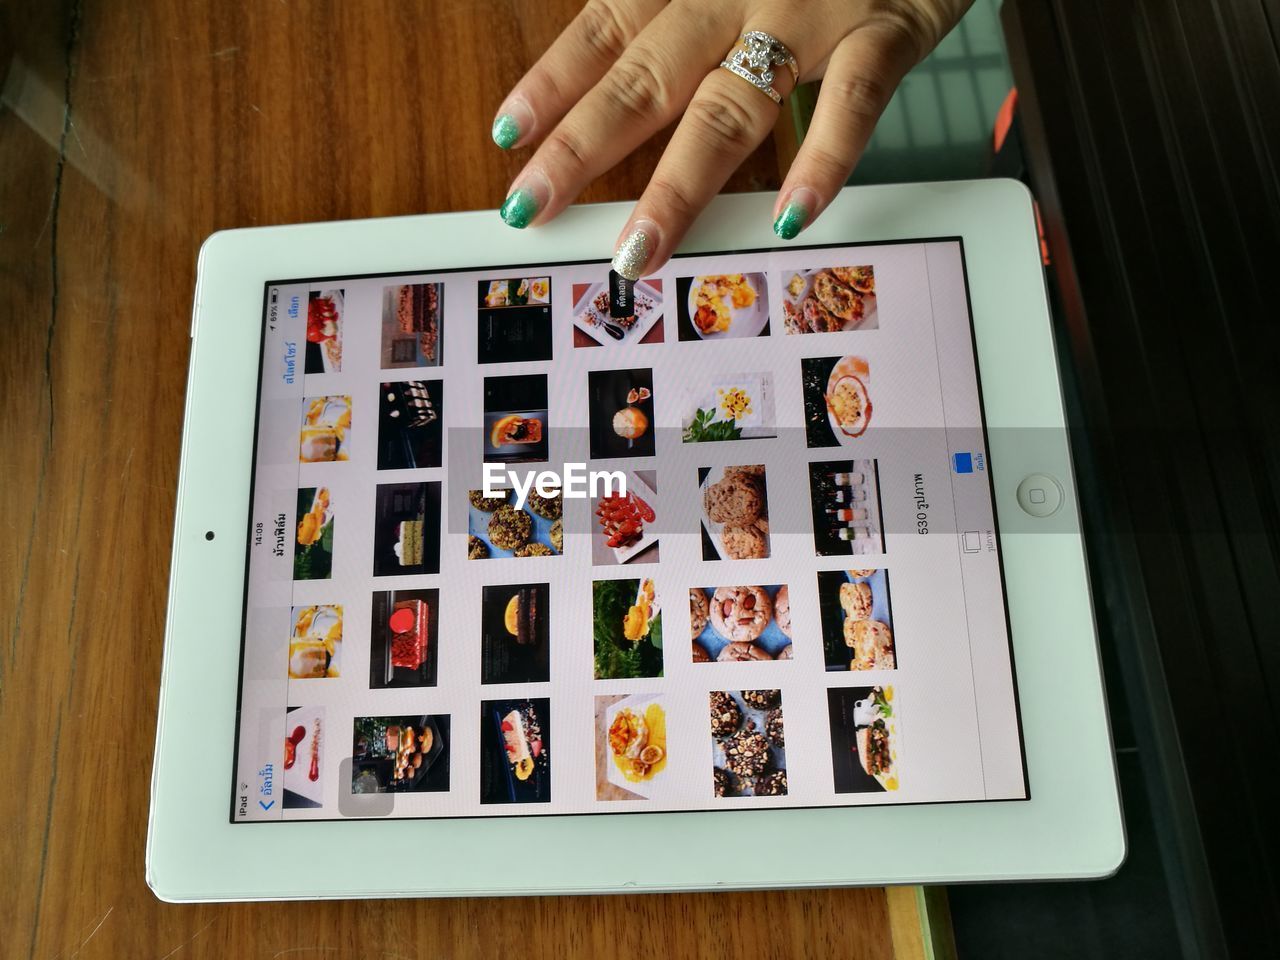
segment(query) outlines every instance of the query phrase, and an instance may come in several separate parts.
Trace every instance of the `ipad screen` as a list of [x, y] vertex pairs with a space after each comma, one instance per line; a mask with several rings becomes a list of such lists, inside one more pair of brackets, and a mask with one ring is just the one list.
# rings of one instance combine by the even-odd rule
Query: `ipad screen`
[[394, 275], [291, 279], [266, 284], [230, 819], [438, 818], [819, 807], [1019, 799], [1028, 797], [962, 242], [943, 239], [836, 247], [802, 247], [679, 257], [630, 289], [611, 280], [607, 262], [528, 264]]

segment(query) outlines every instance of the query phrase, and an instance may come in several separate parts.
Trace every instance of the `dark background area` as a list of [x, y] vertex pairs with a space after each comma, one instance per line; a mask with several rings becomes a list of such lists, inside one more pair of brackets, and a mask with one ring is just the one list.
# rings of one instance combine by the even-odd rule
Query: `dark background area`
[[1280, 10], [1269, 0], [1169, 3], [1148, 0], [1007, 0], [1002, 17], [1018, 92], [1017, 119], [993, 172], [1025, 178], [1038, 200], [1082, 507], [1129, 847], [1129, 857], [1114, 877], [1098, 882], [951, 887], [949, 894], [959, 956], [989, 958], [1273, 957], [1280, 933], [1280, 580], [1280, 339], [1273, 279], [1280, 237]]

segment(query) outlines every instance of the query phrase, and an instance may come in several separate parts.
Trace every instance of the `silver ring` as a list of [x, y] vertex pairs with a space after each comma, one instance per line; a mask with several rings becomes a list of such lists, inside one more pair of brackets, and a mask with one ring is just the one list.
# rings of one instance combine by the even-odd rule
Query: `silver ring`
[[773, 100], [776, 104], [781, 105], [783, 96], [773, 87], [774, 67], [786, 66], [792, 75], [793, 83], [798, 83], [799, 72], [797, 63], [787, 46], [771, 35], [761, 31], [745, 32], [720, 66], [750, 83]]

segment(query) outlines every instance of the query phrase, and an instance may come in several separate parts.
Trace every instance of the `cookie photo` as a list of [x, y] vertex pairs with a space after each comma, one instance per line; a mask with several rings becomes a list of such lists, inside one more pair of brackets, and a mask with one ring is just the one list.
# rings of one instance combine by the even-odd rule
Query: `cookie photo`
[[493, 545], [502, 549], [515, 551], [529, 540], [532, 530], [532, 520], [528, 514], [508, 504], [503, 504], [493, 514], [488, 525], [489, 540]]
[[713, 735], [717, 737], [725, 737], [734, 733], [741, 724], [742, 716], [741, 711], [734, 699], [727, 693], [723, 691], [714, 691], [709, 694], [711, 727]]
[[839, 591], [839, 602], [847, 618], [851, 620], [866, 620], [870, 618], [873, 606], [873, 594], [869, 583], [860, 582], [848, 582], [841, 585]]
[[728, 771], [742, 778], [750, 778], [762, 772], [769, 765], [769, 745], [764, 735], [749, 727], [730, 737], [724, 744], [725, 766]]
[[547, 519], [556, 520], [561, 518], [563, 509], [563, 501], [562, 492], [550, 497], [542, 497], [535, 491], [531, 490], [528, 495], [526, 501], [529, 510], [538, 515]]
[[781, 692], [776, 689], [764, 689], [760, 690], [749, 690], [741, 691], [740, 695], [743, 701], [750, 709], [765, 710], [778, 704], [781, 698]]
[[704, 508], [708, 516], [713, 522], [725, 524], [745, 524], [753, 522], [760, 516], [764, 506], [764, 496], [759, 483], [754, 478], [737, 474], [728, 474], [721, 480], [708, 486], [704, 495]]
[[718, 662], [745, 662], [771, 660], [773, 659], [768, 652], [756, 644], [747, 642], [748, 643], [729, 643], [721, 650], [717, 658]]
[[854, 651], [850, 666], [850, 670], [896, 669], [896, 658], [892, 630], [888, 625], [876, 620], [867, 620], [859, 621], [847, 620], [845, 626], [845, 642]]
[[758, 638], [768, 624], [773, 614], [773, 604], [768, 594], [759, 586], [718, 587], [712, 599], [710, 612], [712, 625], [721, 636], [732, 642], [750, 642]]
[[779, 628], [787, 637], [791, 638], [791, 615], [789, 599], [789, 587], [784, 584], [779, 589], [774, 599], [774, 618]]
[[469, 490], [468, 499], [471, 506], [484, 512], [491, 513], [508, 502], [508, 495], [505, 491], [501, 496], [486, 497], [483, 490]]
[[754, 523], [748, 526], [726, 525], [722, 530], [722, 540], [725, 551], [730, 559], [760, 559], [768, 556], [768, 542], [767, 533], [761, 530], [759, 526]]
[[701, 589], [691, 588], [689, 592], [691, 627], [691, 638], [696, 639], [703, 631], [707, 624], [710, 611], [707, 596]]
[[753, 786], [753, 792], [755, 796], [782, 796], [787, 794], [787, 776], [785, 770], [773, 770], [758, 776], [755, 780]]
[[785, 747], [782, 711], [777, 706], [767, 711], [765, 723], [765, 733], [770, 742], [781, 749]]
[[522, 558], [546, 556], [554, 556], [555, 552], [548, 546], [544, 544], [536, 542], [531, 542], [518, 547], [515, 551], [515, 555]]

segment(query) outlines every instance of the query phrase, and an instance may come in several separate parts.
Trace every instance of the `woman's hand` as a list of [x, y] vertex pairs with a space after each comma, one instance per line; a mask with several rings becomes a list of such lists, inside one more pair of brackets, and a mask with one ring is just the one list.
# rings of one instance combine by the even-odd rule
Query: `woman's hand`
[[[683, 116], [619, 240], [613, 268], [633, 280], [664, 265], [701, 209], [713, 198], [733, 171], [772, 130], [780, 108], [770, 96], [720, 65], [746, 31], [762, 31], [782, 42], [795, 58], [801, 82], [824, 78], [811, 126], [776, 202], [774, 230], [783, 239], [792, 239], [818, 216], [847, 179], [901, 77], [953, 27], [972, 0], [670, 0], [589, 0], [584, 9], [506, 98], [493, 125], [493, 139], [504, 149], [542, 142], [516, 180], [502, 209], [503, 220], [516, 228], [546, 222], [570, 204], [587, 184], [677, 117]], [[772, 88], [785, 99], [794, 84], [789, 68], [774, 66]]]

